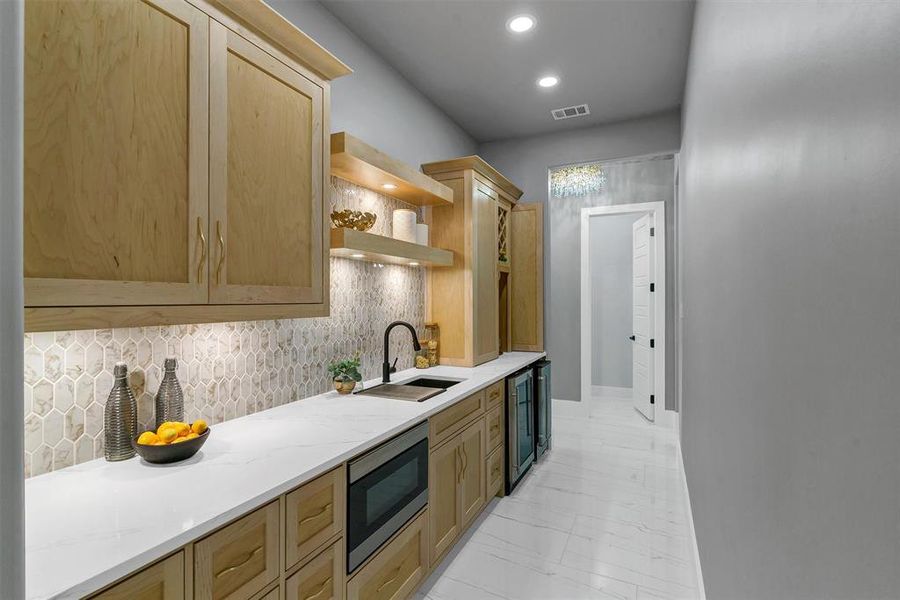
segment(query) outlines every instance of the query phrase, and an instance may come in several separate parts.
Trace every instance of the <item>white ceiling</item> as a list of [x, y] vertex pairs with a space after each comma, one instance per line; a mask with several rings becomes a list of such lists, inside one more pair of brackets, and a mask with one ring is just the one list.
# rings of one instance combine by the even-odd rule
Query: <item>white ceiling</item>
[[[682, 101], [694, 3], [682, 0], [320, 0], [324, 6], [479, 142], [518, 137], [629, 119], [676, 108]], [[521, 12], [535, 16], [538, 24], [531, 32], [513, 36], [505, 27], [508, 18]], [[550, 109], [588, 102], [591, 115], [564, 121], [553, 121]], [[541, 89], [534, 84], [540, 76], [551, 73], [561, 77], [557, 88]]]

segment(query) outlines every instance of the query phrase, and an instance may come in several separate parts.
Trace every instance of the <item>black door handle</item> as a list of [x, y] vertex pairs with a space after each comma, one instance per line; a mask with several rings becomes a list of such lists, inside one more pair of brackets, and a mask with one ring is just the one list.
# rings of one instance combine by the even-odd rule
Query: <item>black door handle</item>
[[629, 339], [632, 341], [635, 341], [636, 340], [635, 335], [631, 335], [630, 337], [629, 335]]

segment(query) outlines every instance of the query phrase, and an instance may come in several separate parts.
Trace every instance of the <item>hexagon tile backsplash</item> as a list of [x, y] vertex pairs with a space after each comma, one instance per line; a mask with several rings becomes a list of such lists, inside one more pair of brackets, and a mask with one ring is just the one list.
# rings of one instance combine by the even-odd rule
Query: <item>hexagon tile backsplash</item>
[[[113, 382], [113, 365], [121, 359], [128, 364], [131, 384], [138, 401], [140, 428], [153, 422], [153, 399], [161, 381], [163, 361], [168, 354], [178, 357], [178, 376], [185, 393], [185, 416], [190, 422], [200, 417], [214, 424], [331, 390], [331, 382], [326, 367], [332, 361], [359, 353], [365, 379], [379, 377], [384, 327], [394, 319], [406, 320], [422, 332], [425, 314], [425, 270], [392, 265], [378, 267], [371, 263], [331, 258], [331, 316], [322, 318], [38, 333], [25, 334], [25, 469], [27, 477], [103, 457], [103, 409]], [[333, 180], [333, 205], [376, 212], [379, 221], [372, 232], [390, 236], [391, 210], [407, 205], [341, 180]], [[397, 334], [392, 340], [392, 356], [399, 356], [398, 369], [413, 367], [413, 354], [408, 338]]]

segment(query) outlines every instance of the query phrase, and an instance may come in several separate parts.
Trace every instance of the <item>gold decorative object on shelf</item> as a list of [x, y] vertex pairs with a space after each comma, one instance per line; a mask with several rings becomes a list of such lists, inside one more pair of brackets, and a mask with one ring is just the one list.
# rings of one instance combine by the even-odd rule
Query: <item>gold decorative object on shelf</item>
[[359, 231], [367, 231], [373, 227], [377, 219], [377, 215], [370, 212], [364, 212], [345, 209], [338, 211], [333, 211], [330, 216], [333, 223], [336, 227], [353, 229]]
[[426, 355], [428, 359], [429, 366], [437, 366], [439, 363], [439, 346], [440, 330], [438, 324], [433, 322], [425, 323], [424, 343], [420, 345], [427, 350]]

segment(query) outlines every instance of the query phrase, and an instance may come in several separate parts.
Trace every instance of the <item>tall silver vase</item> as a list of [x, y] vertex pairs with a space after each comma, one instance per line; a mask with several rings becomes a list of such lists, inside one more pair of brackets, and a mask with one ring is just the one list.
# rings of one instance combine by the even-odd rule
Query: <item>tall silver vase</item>
[[156, 428], [158, 428], [163, 422], [172, 421], [184, 422], [184, 402], [183, 391], [177, 378], [176, 374], [177, 360], [173, 357], [167, 357], [164, 363], [164, 376], [155, 399]]
[[137, 405], [135, 397], [128, 383], [128, 373], [126, 364], [122, 362], [117, 362], [114, 368], [114, 384], [106, 403], [104, 411], [105, 445], [105, 457], [107, 461], [118, 461], [128, 459], [135, 455], [135, 450], [132, 444], [132, 440], [137, 434]]

